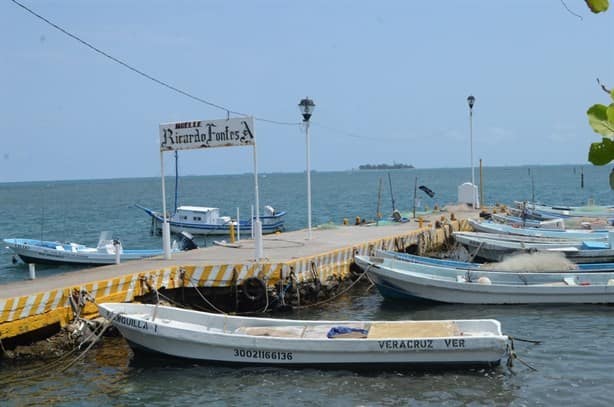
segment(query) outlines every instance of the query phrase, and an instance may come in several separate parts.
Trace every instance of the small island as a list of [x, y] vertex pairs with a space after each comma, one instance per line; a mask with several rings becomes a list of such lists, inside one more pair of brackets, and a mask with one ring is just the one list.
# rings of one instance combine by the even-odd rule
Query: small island
[[360, 165], [359, 168], [361, 170], [380, 170], [401, 169], [413, 169], [414, 167], [413, 165], [398, 163], [394, 162], [393, 164], [370, 164]]

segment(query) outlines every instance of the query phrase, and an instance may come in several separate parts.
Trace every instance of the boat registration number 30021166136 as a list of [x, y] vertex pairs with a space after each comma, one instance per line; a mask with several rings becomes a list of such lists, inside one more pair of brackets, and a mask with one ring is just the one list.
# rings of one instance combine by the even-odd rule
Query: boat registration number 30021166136
[[272, 351], [253, 350], [249, 349], [245, 349], [233, 348], [233, 356], [237, 358], [251, 358], [255, 359], [278, 360], [293, 360], [293, 356], [292, 352]]

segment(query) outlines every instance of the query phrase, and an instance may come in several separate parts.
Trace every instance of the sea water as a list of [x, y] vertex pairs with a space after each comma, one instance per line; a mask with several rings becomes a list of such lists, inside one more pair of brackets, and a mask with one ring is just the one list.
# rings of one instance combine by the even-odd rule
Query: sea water
[[[419, 372], [396, 370], [358, 372], [343, 370], [220, 367], [188, 362], [135, 358], [123, 338], [107, 338], [64, 372], [40, 362], [17, 363], [5, 362], [0, 366], [0, 404], [9, 406], [50, 405], [72, 406], [279, 405], [426, 405], [431, 406], [486, 405], [563, 405], [610, 406], [614, 397], [613, 376], [614, 308], [602, 305], [546, 306], [500, 306], [420, 304], [384, 300], [373, 287], [361, 285], [329, 304], [293, 312], [286, 317], [309, 319], [365, 319], [370, 320], [492, 318], [500, 320], [504, 333], [517, 338], [543, 341], [538, 345], [515, 340], [518, 357], [511, 371], [505, 365], [492, 369]], [[161, 238], [150, 233], [150, 218], [133, 204], [162, 209], [159, 178], [12, 183], [0, 184], [0, 238], [22, 237], [77, 242], [95, 246], [100, 231], [111, 230], [126, 248], [160, 248]], [[334, 227], [349, 218], [375, 219], [378, 208], [387, 217], [394, 208], [410, 213], [413, 207], [415, 186], [425, 185], [436, 193], [433, 199], [418, 190], [419, 209], [456, 203], [458, 185], [471, 179], [471, 170], [466, 169], [318, 172], [312, 174], [313, 224]], [[614, 204], [609, 184], [609, 167], [553, 166], [488, 168], [475, 172], [476, 183], [483, 185], [483, 200], [487, 205], [510, 204], [515, 200], [533, 200], [551, 204], [584, 205], [590, 200], [598, 204]], [[181, 177], [178, 190], [178, 204], [219, 207], [224, 215], [248, 217], [253, 203], [253, 175]], [[305, 173], [259, 175], [261, 208], [266, 204], [287, 212], [286, 223], [287, 230], [305, 229], [307, 216]], [[27, 265], [13, 264], [11, 253], [4, 248], [0, 253], [0, 299], [3, 283], [28, 279]], [[37, 266], [37, 278], [75, 269]], [[174, 208], [173, 178], [167, 179], [167, 208]], [[196, 242], [202, 246], [211, 243], [200, 237]]]

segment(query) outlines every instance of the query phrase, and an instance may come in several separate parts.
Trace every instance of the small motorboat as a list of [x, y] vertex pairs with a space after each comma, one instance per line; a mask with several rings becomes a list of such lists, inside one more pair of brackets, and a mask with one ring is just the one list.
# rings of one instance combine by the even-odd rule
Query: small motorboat
[[[609, 263], [614, 262], [614, 239], [598, 240], [582, 240], [570, 238], [566, 239], [547, 237], [528, 236], [475, 232], [452, 232], [456, 241], [466, 247], [473, 256], [492, 261], [501, 261], [507, 256], [514, 253], [543, 251], [563, 253], [567, 258], [575, 263]], [[614, 238], [614, 233], [607, 236]]]
[[420, 367], [426, 368], [446, 366], [496, 366], [508, 353], [508, 336], [502, 334], [500, 322], [492, 319], [420, 321], [334, 321], [273, 319], [225, 315], [149, 304], [103, 303], [98, 305], [100, 313], [114, 325], [134, 349], [175, 357], [225, 364], [360, 368], [371, 368], [375, 366]]
[[[92, 248], [82, 244], [72, 242], [64, 243], [56, 241], [47, 241], [31, 239], [17, 238], [3, 239], [4, 245], [9, 249], [25, 263], [48, 264], [66, 264], [99, 265], [112, 264], [121, 262], [158, 256], [163, 254], [163, 249], [134, 249], [130, 250], [124, 249], [120, 241], [112, 238], [111, 232], [106, 231], [101, 233], [97, 246]], [[183, 233], [181, 242], [173, 245], [173, 251], [189, 250], [197, 247], [189, 234]]]
[[[237, 221], [228, 216], [221, 216], [219, 208], [196, 206], [179, 206], [173, 214], [168, 219], [171, 232], [178, 233], [185, 231], [195, 235], [229, 235], [232, 227], [235, 234], [239, 232], [243, 235], [249, 235], [252, 231], [252, 223], [251, 219]], [[272, 207], [268, 205], [264, 207], [266, 215], [260, 216], [262, 227], [262, 234], [269, 234], [284, 231], [284, 221], [285, 211], [277, 211]], [[163, 214], [137, 204], [135, 206], [146, 212], [152, 219], [152, 229], [160, 234], [164, 220]]]
[[367, 256], [355, 256], [356, 264], [366, 272], [384, 297], [411, 300], [425, 300], [449, 303], [476, 304], [600, 304], [614, 303], [614, 272], [576, 272], [565, 270], [558, 272], [523, 272], [485, 271], [473, 268], [463, 269], [442, 265], [414, 263], [389, 257]]

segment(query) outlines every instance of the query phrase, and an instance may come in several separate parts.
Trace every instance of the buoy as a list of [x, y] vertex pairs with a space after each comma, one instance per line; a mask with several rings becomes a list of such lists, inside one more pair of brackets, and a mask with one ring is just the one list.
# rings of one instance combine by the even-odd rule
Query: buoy
[[479, 278], [478, 278], [477, 282], [480, 284], [485, 285], [491, 285], [492, 283], [490, 279], [487, 277], [483, 276]]

